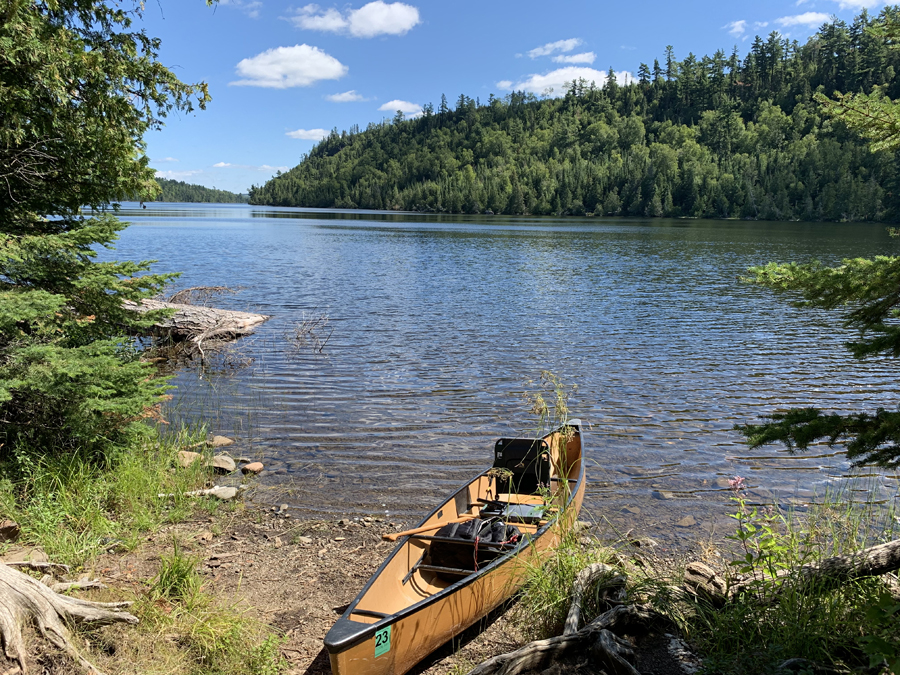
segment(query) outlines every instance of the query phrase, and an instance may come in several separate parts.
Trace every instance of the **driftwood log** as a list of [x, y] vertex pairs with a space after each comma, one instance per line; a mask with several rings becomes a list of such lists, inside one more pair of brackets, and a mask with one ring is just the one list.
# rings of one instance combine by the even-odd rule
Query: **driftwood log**
[[602, 563], [594, 563], [583, 569], [577, 574], [573, 587], [573, 598], [565, 624], [563, 635], [570, 635], [575, 633], [579, 630], [584, 599], [589, 590], [601, 579], [605, 580], [604, 587], [625, 587], [627, 577], [617, 574], [615, 569]]
[[175, 314], [156, 325], [156, 329], [176, 341], [188, 340], [198, 345], [205, 340], [227, 340], [251, 334], [256, 326], [267, 320], [269, 316], [265, 315], [186, 304], [162, 302], [157, 300], [145, 299], [140, 305], [133, 303], [126, 303], [126, 307], [139, 312], [144, 312], [163, 309], [175, 309]]
[[[702, 563], [696, 562], [688, 564], [685, 571], [685, 586], [691, 591], [705, 598], [715, 605], [722, 605], [739, 595], [748, 591], [759, 595], [760, 602], [772, 602], [785, 584], [804, 585], [817, 584], [838, 586], [854, 580], [888, 574], [900, 570], [900, 539], [885, 543], [870, 547], [851, 554], [833, 557], [792, 570], [780, 570], [775, 577], [764, 577], [758, 573], [741, 576], [729, 583], [714, 570]], [[900, 587], [892, 577], [886, 577], [887, 590], [896, 598], [900, 600]]]
[[89, 673], [100, 675], [99, 671], [86, 659], [82, 656], [69, 639], [69, 632], [64, 624], [63, 619], [102, 625], [119, 622], [134, 624], [138, 622], [137, 618], [124, 610], [131, 602], [105, 603], [91, 602], [59, 594], [43, 583], [5, 564], [0, 564], [0, 630], [6, 656], [18, 662], [21, 675], [27, 675], [21, 626], [25, 623], [33, 623], [45, 639], [67, 653]]
[[602, 614], [576, 632], [533, 642], [513, 652], [493, 657], [470, 671], [468, 675], [518, 675], [526, 672], [543, 670], [561, 659], [575, 655], [583, 655], [588, 652], [612, 675], [640, 675], [629, 661], [635, 656], [631, 644], [616, 635], [647, 631], [660, 616], [646, 607], [630, 605], [616, 607]]

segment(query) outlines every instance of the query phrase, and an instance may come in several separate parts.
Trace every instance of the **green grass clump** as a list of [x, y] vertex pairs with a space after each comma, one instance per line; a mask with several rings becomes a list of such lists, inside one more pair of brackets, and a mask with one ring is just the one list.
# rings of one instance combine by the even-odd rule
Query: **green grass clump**
[[[516, 619], [525, 634], [532, 639], [540, 639], [561, 634], [571, 604], [574, 581], [579, 571], [594, 563], [610, 561], [610, 555], [608, 550], [592, 546], [585, 546], [580, 543], [578, 534], [571, 530], [563, 534], [560, 544], [527, 568], [526, 581], [516, 608]], [[584, 598], [582, 617], [594, 618], [600, 611], [599, 597], [595, 594]]]
[[197, 572], [198, 559], [192, 556], [188, 556], [180, 551], [176, 540], [173, 544], [173, 554], [161, 556], [160, 570], [151, 583], [150, 596], [156, 599], [163, 598], [173, 601], [181, 601], [190, 606], [194, 603], [201, 591], [202, 580]]
[[[145, 532], [154, 530], [164, 523], [183, 521], [198, 505], [196, 501], [179, 495], [202, 486], [209, 476], [200, 462], [186, 469], [172, 470], [173, 460], [178, 450], [194, 443], [200, 434], [178, 433], [163, 438], [153, 429], [147, 428], [147, 433], [136, 439], [134, 444], [100, 459], [75, 452], [67, 454], [24, 453], [0, 466], [0, 515], [17, 521], [22, 529], [21, 544], [41, 546], [53, 561], [77, 567], [106, 549], [129, 550], [136, 546]], [[175, 494], [177, 497], [160, 497], [159, 494]]]
[[246, 611], [233, 603], [223, 602], [204, 590], [202, 578], [196, 569], [200, 560], [184, 553], [177, 542], [173, 542], [172, 553], [162, 555], [158, 573], [148, 584], [147, 592], [137, 597], [133, 610], [141, 622], [134, 628], [109, 627], [111, 631], [129, 631], [118, 640], [128, 651], [126, 659], [118, 654], [106, 664], [101, 662], [105, 670], [126, 673], [190, 675], [278, 675], [288, 666], [281, 653], [282, 638], [261, 622], [250, 617]]
[[[831, 556], [847, 554], [896, 537], [895, 519], [888, 508], [831, 499], [805, 513], [783, 513], [772, 507], [764, 509], [748, 505], [739, 491], [734, 498], [737, 505], [735, 534], [730, 537], [737, 549], [730, 568], [738, 575], [757, 574], [760, 581], [721, 608], [699, 601], [678, 616], [686, 634], [705, 657], [707, 670], [725, 675], [766, 675], [779, 672], [779, 665], [788, 659], [799, 658], [839, 668], [862, 669], [873, 667], [880, 673], [887, 663], [888, 670], [900, 668], [900, 604], [887, 596], [884, 580], [876, 578], [863, 579], [839, 585], [822, 579], [798, 583], [777, 578], [778, 573], [787, 573], [787, 580], [804, 565], [815, 564]], [[760, 598], [775, 597], [772, 601], [760, 602]]]

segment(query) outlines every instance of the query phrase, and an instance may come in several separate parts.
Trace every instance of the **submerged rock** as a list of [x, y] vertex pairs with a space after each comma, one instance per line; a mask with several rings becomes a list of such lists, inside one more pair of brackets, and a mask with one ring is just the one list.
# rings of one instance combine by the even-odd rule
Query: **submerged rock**
[[232, 473], [236, 468], [236, 463], [229, 455], [217, 455], [209, 461], [208, 466], [219, 472], [226, 473]]

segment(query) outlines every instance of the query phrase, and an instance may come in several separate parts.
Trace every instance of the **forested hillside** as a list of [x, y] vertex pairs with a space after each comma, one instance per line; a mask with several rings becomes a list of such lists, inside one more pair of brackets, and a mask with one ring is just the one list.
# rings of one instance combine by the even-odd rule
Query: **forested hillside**
[[[850, 24], [840, 21], [825, 25], [803, 45], [773, 33], [766, 39], [757, 37], [743, 59], [737, 49], [700, 58], [690, 53], [679, 62], [669, 47], [661, 63], [641, 64], [636, 82], [622, 87], [611, 73], [603, 88], [584, 82], [573, 82], [563, 97], [543, 100], [521, 92], [481, 103], [462, 94], [452, 110], [444, 97], [438, 108], [428, 104], [422, 117], [407, 121], [399, 114], [392, 120], [330, 136], [317, 144], [298, 166], [249, 191], [251, 203], [292, 206], [424, 210], [455, 213], [572, 214], [775, 219], [897, 221], [900, 217], [897, 161], [892, 153], [870, 151], [864, 140], [824, 113], [815, 93], [868, 92], [880, 84], [889, 98], [900, 96], [895, 74], [900, 66], [900, 52], [889, 49], [885, 39], [865, 30], [878, 19], [864, 12]], [[880, 16], [899, 16], [900, 7], [886, 7]]]
[[162, 191], [154, 201], [167, 202], [237, 203], [245, 203], [249, 200], [247, 196], [226, 191], [178, 181], [157, 177], [156, 181], [160, 186]]

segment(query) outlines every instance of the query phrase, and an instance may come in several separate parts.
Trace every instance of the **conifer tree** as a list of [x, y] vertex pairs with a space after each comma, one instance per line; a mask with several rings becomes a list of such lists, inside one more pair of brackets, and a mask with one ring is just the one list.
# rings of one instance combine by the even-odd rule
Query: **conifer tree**
[[[102, 455], [124, 440], [134, 421], [151, 414], [167, 387], [137, 357], [130, 335], [144, 331], [159, 317], [131, 312], [123, 304], [156, 294], [171, 275], [148, 274], [149, 262], [96, 262], [96, 247], [111, 247], [124, 223], [102, 210], [111, 202], [137, 195], [150, 198], [158, 189], [144, 152], [143, 133], [160, 125], [169, 111], [204, 107], [209, 98], [205, 84], [185, 85], [157, 61], [159, 42], [134, 27], [144, 5], [89, 0], [7, 0], [0, 14], [0, 317], [0, 454], [20, 458], [28, 453], [79, 452]], [[84, 206], [92, 208], [92, 216], [81, 212]]]
[[[817, 262], [805, 264], [771, 264], [751, 270], [755, 281], [781, 292], [801, 295], [798, 306], [840, 310], [843, 314], [843, 326], [858, 331], [858, 338], [847, 343], [847, 347], [856, 359], [879, 356], [899, 357], [900, 350], [900, 256], [879, 256], [874, 259], [847, 259], [838, 267], [826, 267]], [[900, 411], [881, 408], [874, 411], [841, 415], [810, 407], [773, 415], [763, 424], [737, 426], [754, 447], [781, 441], [789, 450], [804, 450], [812, 443], [824, 440], [830, 445], [841, 444], [846, 445], [848, 458], [857, 466], [876, 465], [895, 468], [900, 466]], [[885, 96], [882, 87], [869, 94], [836, 94], [834, 99], [817, 96], [827, 112], [870, 140], [873, 150], [897, 151], [900, 147], [900, 105]], [[876, 37], [886, 38], [893, 47], [900, 36], [900, 12], [888, 10], [882, 21], [868, 30]]]

